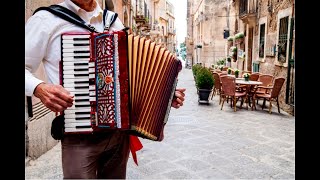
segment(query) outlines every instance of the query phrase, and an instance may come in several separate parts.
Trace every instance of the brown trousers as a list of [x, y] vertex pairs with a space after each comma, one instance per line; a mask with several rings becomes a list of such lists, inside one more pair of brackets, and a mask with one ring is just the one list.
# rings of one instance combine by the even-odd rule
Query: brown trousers
[[63, 138], [61, 142], [62, 146], [62, 163], [63, 173], [64, 179], [126, 179], [126, 173], [127, 163], [129, 155], [129, 135], [124, 132], [116, 131], [113, 133], [97, 134], [83, 135], [85, 134], [77, 135], [67, 135]]

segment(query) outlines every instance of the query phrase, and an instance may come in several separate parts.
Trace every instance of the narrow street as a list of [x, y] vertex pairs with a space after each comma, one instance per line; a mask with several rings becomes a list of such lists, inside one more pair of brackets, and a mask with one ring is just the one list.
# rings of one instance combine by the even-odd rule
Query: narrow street
[[[214, 96], [209, 105], [198, 104], [198, 97], [192, 74], [192, 70], [183, 68], [179, 76], [178, 87], [186, 87], [186, 99], [184, 105], [179, 109], [172, 109], [164, 132], [165, 136], [163, 142], [155, 142], [145, 139], [141, 139], [144, 148], [137, 153], [139, 166], [135, 165], [130, 154], [127, 173], [127, 179], [295, 179], [295, 117], [290, 115], [283, 111], [279, 114], [275, 105], [273, 106], [272, 114], [268, 114], [268, 108], [261, 110], [261, 101], [255, 111], [237, 108], [235, 113], [228, 103], [225, 103], [223, 110], [220, 110], [219, 100], [219, 96]], [[25, 179], [62, 179], [60, 142], [55, 147], [37, 159], [26, 162]]]

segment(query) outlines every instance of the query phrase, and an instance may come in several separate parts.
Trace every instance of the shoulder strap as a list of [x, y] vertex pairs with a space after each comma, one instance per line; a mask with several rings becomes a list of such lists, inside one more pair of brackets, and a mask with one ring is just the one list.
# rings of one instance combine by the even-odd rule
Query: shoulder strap
[[103, 14], [103, 18], [104, 30], [106, 31], [110, 30], [109, 29], [116, 20], [118, 16], [118, 14], [114, 12], [110, 11], [106, 9], [105, 8]]
[[39, 8], [35, 10], [33, 14], [34, 14], [40, 10], [46, 10], [52, 13], [53, 14], [58, 16], [65, 20], [70, 22], [74, 24], [84, 28], [90, 31], [91, 32], [97, 32], [95, 28], [89, 24], [87, 23], [83, 20], [76, 14], [70, 10], [62, 6], [58, 5], [51, 5], [48, 7], [39, 7]]

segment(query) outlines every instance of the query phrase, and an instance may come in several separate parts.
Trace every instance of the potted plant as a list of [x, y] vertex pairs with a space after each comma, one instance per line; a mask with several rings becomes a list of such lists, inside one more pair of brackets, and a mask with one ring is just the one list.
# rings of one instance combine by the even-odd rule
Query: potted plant
[[229, 47], [232, 46], [233, 46], [234, 37], [230, 36], [227, 38], [227, 42]]
[[209, 96], [212, 90], [214, 83], [214, 79], [212, 74], [209, 69], [205, 67], [200, 67], [202, 68], [198, 69], [196, 76], [196, 86], [198, 90], [198, 98], [199, 96], [198, 102], [201, 103], [209, 103]]
[[231, 55], [233, 59], [234, 62], [236, 62], [237, 58], [237, 47], [235, 46], [233, 46], [229, 49], [231, 50]]
[[235, 78], [237, 78], [239, 77], [239, 69], [236, 69], [234, 70]]
[[231, 57], [229, 56], [226, 58], [227, 62], [231, 62]]
[[250, 75], [249, 73], [244, 73], [243, 76], [245, 81], [249, 81]]
[[245, 37], [243, 32], [238, 32], [240, 33], [237, 33], [234, 37], [236, 43], [239, 44], [243, 42], [244, 41], [244, 37]]
[[232, 70], [232, 68], [228, 68], [227, 71], [228, 74], [231, 74]]
[[201, 65], [200, 64], [196, 64], [192, 66], [192, 70], [194, 78], [195, 82], [196, 80], [197, 71], [201, 68]]

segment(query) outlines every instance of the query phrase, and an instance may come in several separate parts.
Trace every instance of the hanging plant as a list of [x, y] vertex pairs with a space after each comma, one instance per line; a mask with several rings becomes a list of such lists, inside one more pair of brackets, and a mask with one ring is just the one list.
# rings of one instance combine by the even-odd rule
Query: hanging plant
[[238, 44], [243, 42], [244, 40], [245, 35], [244, 34], [243, 32], [241, 32], [237, 33], [234, 37], [234, 38], [236, 42], [237, 44], [238, 42]]

